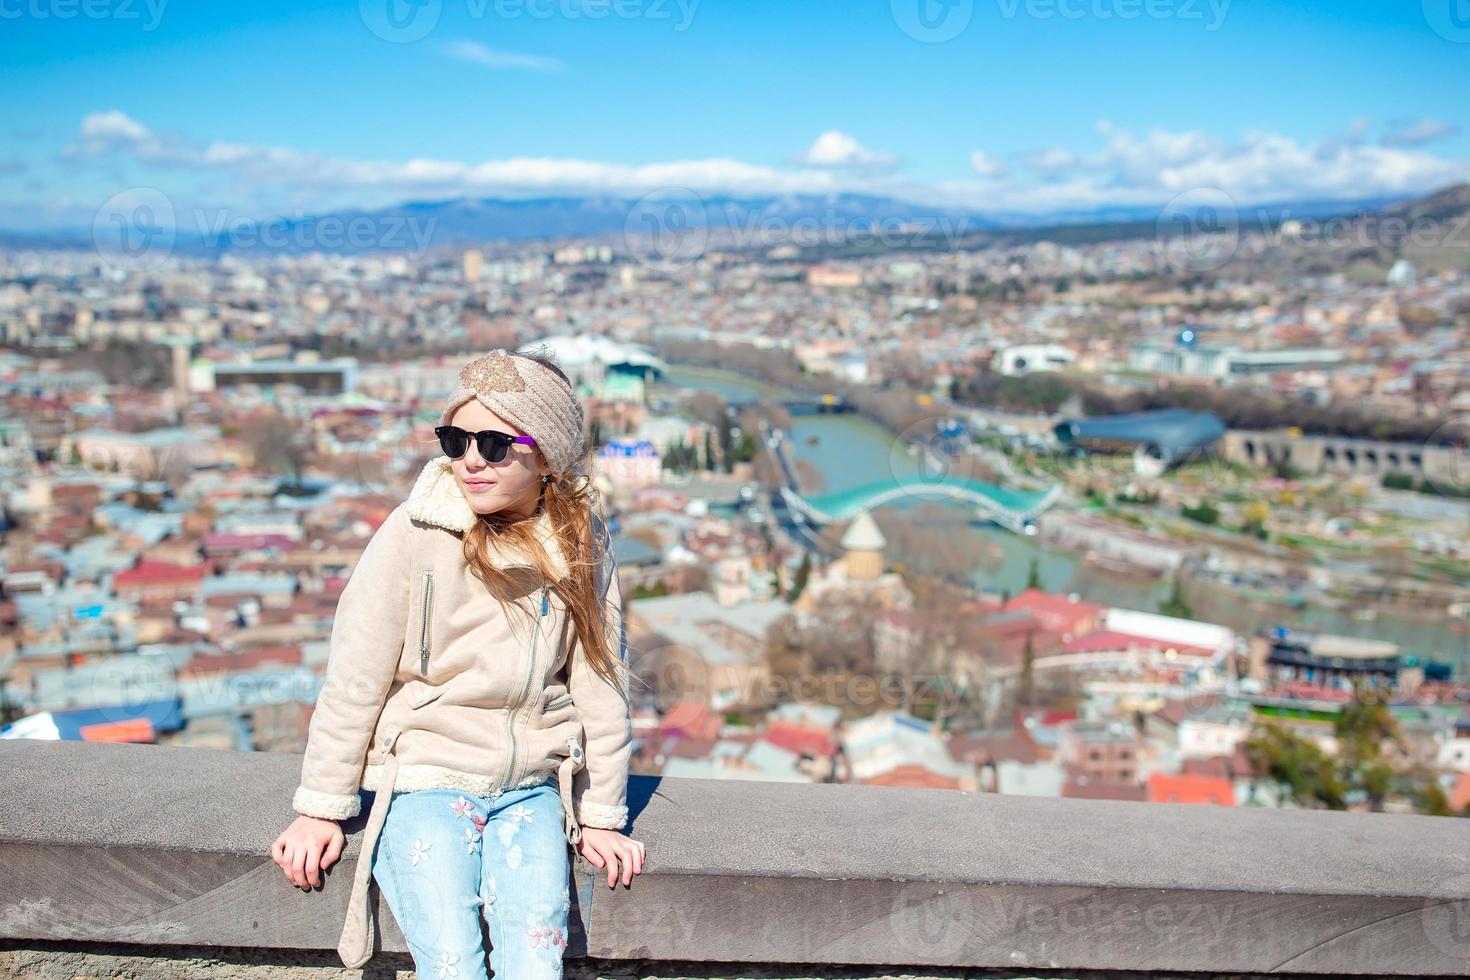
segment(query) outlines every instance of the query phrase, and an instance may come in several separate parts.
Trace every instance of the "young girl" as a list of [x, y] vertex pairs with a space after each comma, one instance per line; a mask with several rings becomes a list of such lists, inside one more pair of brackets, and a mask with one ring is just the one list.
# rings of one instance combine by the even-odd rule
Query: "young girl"
[[644, 845], [618, 832], [628, 821], [626, 794], [631, 738], [621, 592], [605, 525], [594, 512], [584, 464], [583, 410], [565, 375], [547, 359], [496, 350], [465, 365], [436, 430], [444, 456], [425, 465], [407, 499], [390, 514], [369, 542], [339, 599], [323, 687], [315, 709], [293, 808], [300, 815], [274, 843], [274, 858], [292, 884], [309, 890], [341, 855], [345, 835], [337, 822], [359, 815], [365, 791], [372, 801], [338, 952], [348, 967], [368, 961], [374, 945], [367, 895], [371, 874], [404, 932], [419, 976], [487, 978], [480, 918], [489, 926], [493, 975], [514, 980], [560, 976], [567, 935], [570, 869], [568, 845], [606, 874], [609, 888], [642, 872]]

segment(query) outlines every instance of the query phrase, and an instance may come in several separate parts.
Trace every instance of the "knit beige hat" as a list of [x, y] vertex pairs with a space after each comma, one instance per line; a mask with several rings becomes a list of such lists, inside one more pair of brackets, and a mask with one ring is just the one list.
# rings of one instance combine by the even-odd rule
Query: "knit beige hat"
[[536, 360], [501, 349], [496, 349], [467, 363], [460, 372], [458, 385], [448, 398], [439, 424], [449, 424], [455, 411], [471, 399], [475, 399], [532, 438], [556, 473], [566, 473], [585, 456], [584, 417], [582, 406], [574, 391], [557, 373]]

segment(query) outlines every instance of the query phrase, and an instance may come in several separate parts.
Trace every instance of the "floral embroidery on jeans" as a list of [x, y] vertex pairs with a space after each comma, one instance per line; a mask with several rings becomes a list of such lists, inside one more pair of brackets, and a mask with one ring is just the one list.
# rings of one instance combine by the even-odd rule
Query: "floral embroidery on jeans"
[[486, 886], [486, 890], [482, 895], [481, 899], [485, 914], [493, 916], [495, 913], [496, 896], [495, 892], [496, 884], [494, 878], [490, 876]]
[[474, 809], [474, 804], [461, 795], [456, 801], [450, 803], [450, 807], [454, 810], [456, 816], [462, 817], [473, 813]]
[[458, 954], [446, 952], [442, 953], [434, 965], [435, 975], [442, 980], [446, 977], [458, 976], [457, 964], [460, 958]]
[[416, 838], [412, 847], [410, 854], [410, 858], [413, 865], [418, 865], [422, 859], [426, 864], [429, 856], [428, 852], [432, 844]]
[[530, 939], [531, 948], [564, 949], [568, 944], [561, 928], [546, 926], [542, 920], [537, 919], [534, 925], [529, 927], [525, 930]]
[[508, 811], [505, 816], [512, 826], [518, 825], [522, 821], [529, 823], [533, 822], [533, 812], [524, 803], [518, 803]]
[[487, 818], [479, 814], [471, 814], [471, 821], [477, 832], [483, 832], [487, 823]]
[[473, 827], [466, 827], [464, 837], [462, 841], [466, 846], [468, 854], [472, 854], [477, 853], [480, 843], [480, 837]]

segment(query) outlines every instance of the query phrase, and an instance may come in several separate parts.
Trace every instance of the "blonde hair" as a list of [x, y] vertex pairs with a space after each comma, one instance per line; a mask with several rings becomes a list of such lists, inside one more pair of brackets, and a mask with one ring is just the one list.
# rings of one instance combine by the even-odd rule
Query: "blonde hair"
[[[513, 518], [499, 512], [479, 516], [463, 537], [464, 561], [503, 604], [515, 590], [510, 575], [495, 564], [488, 552], [492, 539], [530, 554], [544, 580], [560, 594], [566, 603], [586, 660], [598, 674], [622, 691], [618, 670], [627, 668], [622, 657], [620, 637], [609, 636], [610, 614], [601, 592], [600, 571], [611, 536], [594, 534], [593, 516], [597, 495], [583, 458], [576, 461], [541, 485], [540, 507], [545, 508], [568, 567], [567, 577], [558, 580], [552, 575], [550, 558], [533, 532], [534, 518]], [[566, 380], [566, 376], [551, 358], [522, 354], [545, 365]]]

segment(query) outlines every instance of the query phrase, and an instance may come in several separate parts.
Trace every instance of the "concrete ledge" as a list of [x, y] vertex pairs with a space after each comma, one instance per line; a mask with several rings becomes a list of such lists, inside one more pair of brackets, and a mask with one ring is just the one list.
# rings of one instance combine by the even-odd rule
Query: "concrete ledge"
[[[669, 961], [958, 968], [1033, 972], [1470, 976], [1470, 820], [1397, 815], [1249, 810], [1119, 802], [1012, 798], [949, 791], [634, 777], [630, 793], [634, 835], [647, 842], [648, 864], [627, 892], [585, 879], [574, 903], [570, 956], [610, 961]], [[334, 950], [364, 818], [348, 823], [348, 850], [319, 894], [291, 889], [269, 857], [269, 845], [288, 821], [300, 757], [148, 746], [0, 741], [0, 937], [13, 947], [25, 939], [286, 950]], [[384, 904], [377, 909], [382, 950], [406, 949]]]

